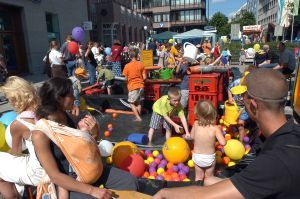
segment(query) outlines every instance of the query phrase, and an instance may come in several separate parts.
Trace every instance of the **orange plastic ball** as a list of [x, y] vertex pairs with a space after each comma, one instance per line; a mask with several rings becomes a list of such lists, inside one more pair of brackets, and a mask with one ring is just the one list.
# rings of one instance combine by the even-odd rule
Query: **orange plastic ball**
[[169, 169], [173, 169], [172, 168], [174, 164], [170, 162], [167, 164], [167, 168]]
[[109, 129], [113, 128], [113, 126], [110, 122], [110, 124], [108, 124], [107, 128]]
[[150, 176], [149, 172], [146, 171], [143, 176], [143, 177], [148, 178]]
[[223, 162], [226, 166], [230, 161], [230, 158], [226, 156], [224, 157], [223, 158]]
[[113, 113], [112, 116], [112, 118], [116, 118], [117, 117], [117, 113]]
[[104, 134], [105, 137], [110, 137], [110, 131], [105, 131]]
[[126, 158], [132, 154], [138, 154], [139, 152], [139, 150], [137, 146], [131, 142], [127, 141], [124, 141], [119, 143], [114, 146], [112, 154], [113, 162], [114, 163], [116, 167], [120, 168], [122, 163]]

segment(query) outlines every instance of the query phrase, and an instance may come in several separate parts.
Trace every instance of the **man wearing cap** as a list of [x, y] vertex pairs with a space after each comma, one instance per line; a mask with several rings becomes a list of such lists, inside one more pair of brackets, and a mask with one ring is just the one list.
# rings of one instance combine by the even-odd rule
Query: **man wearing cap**
[[262, 198], [293, 199], [300, 198], [300, 191], [299, 187], [300, 181], [300, 126], [294, 123], [293, 119], [287, 120], [284, 111], [288, 88], [285, 78], [281, 73], [275, 70], [262, 68], [255, 70], [248, 75], [245, 79], [245, 84], [247, 91], [244, 96], [245, 106], [250, 117], [256, 122], [266, 139], [262, 145], [255, 160], [251, 163], [243, 170], [230, 178], [226, 179], [209, 178], [205, 180], [205, 187], [194, 186], [170, 189], [164, 189], [158, 192], [154, 197], [155, 199], [182, 198], [211, 198], [234, 199], [247, 198], [251, 199]]

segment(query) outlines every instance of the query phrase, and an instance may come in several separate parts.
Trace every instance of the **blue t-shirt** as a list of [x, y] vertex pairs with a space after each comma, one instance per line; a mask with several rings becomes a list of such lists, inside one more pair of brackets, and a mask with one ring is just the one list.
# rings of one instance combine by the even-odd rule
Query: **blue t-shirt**
[[180, 85], [180, 89], [183, 90], [189, 90], [189, 76], [187, 74], [187, 72], [186, 72], [189, 66], [189, 64], [183, 64], [180, 69], [179, 72], [179, 74], [182, 79], [182, 81]]

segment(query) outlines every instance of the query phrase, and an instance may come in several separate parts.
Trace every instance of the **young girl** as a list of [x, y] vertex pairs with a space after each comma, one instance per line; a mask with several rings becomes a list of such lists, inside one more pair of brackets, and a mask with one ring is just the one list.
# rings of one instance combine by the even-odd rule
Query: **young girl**
[[216, 124], [215, 126], [216, 114], [217, 114], [215, 109], [210, 101], [204, 101], [200, 100], [195, 107], [195, 115], [198, 120], [196, 120], [192, 129], [191, 135], [194, 140], [194, 148], [192, 158], [195, 164], [195, 179], [196, 181], [200, 180], [204, 180], [204, 178], [212, 176], [214, 171], [215, 163], [215, 144], [216, 140], [222, 145], [226, 145], [226, 141], [221, 132], [220, 128]]

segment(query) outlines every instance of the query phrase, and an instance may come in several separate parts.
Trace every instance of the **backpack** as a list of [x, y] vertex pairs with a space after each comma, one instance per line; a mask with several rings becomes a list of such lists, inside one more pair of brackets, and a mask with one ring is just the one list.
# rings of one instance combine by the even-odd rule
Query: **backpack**
[[[52, 140], [61, 150], [77, 175], [77, 180], [81, 182], [91, 184], [95, 182], [99, 179], [102, 174], [103, 168], [100, 151], [96, 142], [89, 133], [84, 132], [77, 129], [74, 129], [46, 119], [40, 119], [36, 124], [35, 130], [40, 130]], [[49, 195], [51, 199], [55, 199], [56, 197], [55, 186], [50, 181], [48, 175], [45, 175], [42, 180], [37, 189], [37, 198], [41, 199], [43, 195]]]

